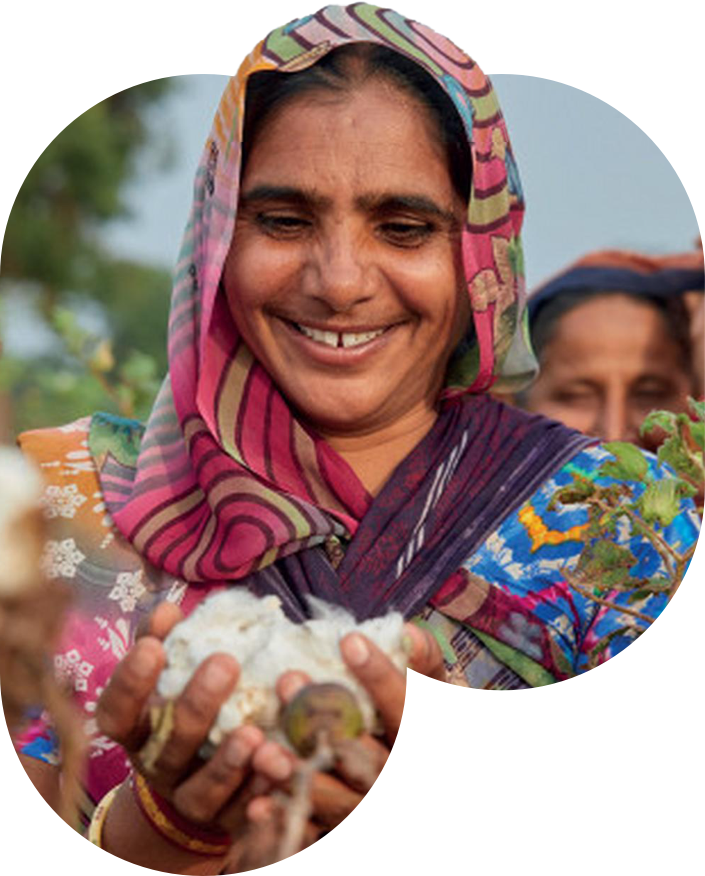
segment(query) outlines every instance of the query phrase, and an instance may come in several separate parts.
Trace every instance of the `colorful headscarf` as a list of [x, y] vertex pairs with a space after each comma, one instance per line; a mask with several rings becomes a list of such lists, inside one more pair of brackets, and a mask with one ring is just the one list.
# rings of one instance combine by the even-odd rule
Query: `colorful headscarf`
[[656, 256], [621, 250], [606, 250], [590, 253], [547, 281], [530, 295], [528, 304], [531, 323], [535, 320], [548, 302], [564, 296], [574, 296], [581, 299], [587, 294], [599, 294], [609, 292], [622, 292], [654, 299], [662, 299], [692, 291], [704, 292], [704, 272], [703, 251], [701, 246], [686, 253]]
[[528, 342], [520, 233], [524, 209], [522, 191], [505, 124], [489, 80], [469, 57], [445, 38], [391, 10], [358, 3], [347, 7], [332, 6], [275, 30], [251, 52], [225, 89], [197, 175], [193, 205], [177, 267], [169, 321], [169, 374], [148, 421], [136, 468], [110, 456], [102, 461], [100, 475], [106, 501], [118, 528], [151, 563], [191, 582], [238, 579], [285, 556], [324, 541], [329, 535], [353, 536], [372, 500], [352, 470], [327, 443], [295, 419], [282, 395], [239, 336], [220, 285], [222, 268], [232, 240], [237, 208], [245, 93], [248, 76], [261, 69], [292, 72], [309, 67], [330, 50], [349, 43], [369, 42], [387, 46], [419, 63], [446, 91], [460, 115], [472, 152], [472, 186], [462, 241], [463, 262], [475, 328], [456, 352], [442, 398], [448, 402], [464, 392], [481, 393], [493, 385], [518, 388], [533, 375], [535, 364]]

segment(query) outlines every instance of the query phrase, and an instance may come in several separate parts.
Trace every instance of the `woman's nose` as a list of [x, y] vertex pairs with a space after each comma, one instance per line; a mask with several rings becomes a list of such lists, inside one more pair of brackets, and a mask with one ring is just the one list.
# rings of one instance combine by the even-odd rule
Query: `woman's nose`
[[352, 231], [344, 228], [338, 228], [312, 247], [306, 266], [304, 288], [305, 293], [325, 303], [333, 312], [344, 313], [353, 309], [356, 305], [372, 297], [371, 275], [374, 271], [363, 243], [357, 239]]
[[599, 436], [608, 441], [630, 441], [634, 440], [633, 430], [630, 424], [630, 420], [627, 393], [620, 387], [614, 387], [607, 391], [603, 397], [598, 426], [595, 431]]

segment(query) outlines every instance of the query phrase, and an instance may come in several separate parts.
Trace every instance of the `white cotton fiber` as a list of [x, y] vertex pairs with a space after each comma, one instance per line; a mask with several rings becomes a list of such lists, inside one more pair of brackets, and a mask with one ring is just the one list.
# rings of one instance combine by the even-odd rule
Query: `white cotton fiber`
[[40, 473], [17, 449], [0, 446], [0, 597], [15, 597], [36, 587], [40, 583], [39, 558], [45, 534], [40, 501], [45, 486]]
[[339, 648], [340, 638], [353, 631], [362, 633], [384, 651], [400, 671], [406, 668], [407, 656], [403, 643], [403, 617], [396, 612], [358, 624], [346, 610], [317, 599], [309, 599], [313, 618], [301, 624], [292, 623], [284, 613], [276, 596], [258, 598], [243, 588], [235, 587], [216, 594], [206, 600], [184, 621], [175, 627], [165, 641], [167, 665], [159, 680], [158, 691], [164, 698], [173, 698], [179, 695], [200, 663], [213, 653], [228, 653], [237, 659], [241, 667], [241, 676], [235, 691], [221, 709], [208, 739], [216, 746], [226, 733], [245, 723], [254, 723], [274, 736], [280, 704], [275, 692], [276, 681], [284, 671], [299, 670], [309, 675], [314, 682], [337, 682], [345, 685], [354, 692], [359, 701], [366, 729], [371, 730], [375, 728], [375, 709], [367, 694], [343, 663]]

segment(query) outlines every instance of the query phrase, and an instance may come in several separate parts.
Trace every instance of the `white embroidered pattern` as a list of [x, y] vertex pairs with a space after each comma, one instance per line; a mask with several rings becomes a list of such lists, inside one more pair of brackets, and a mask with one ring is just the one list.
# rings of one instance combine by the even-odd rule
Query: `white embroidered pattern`
[[140, 597], [146, 592], [146, 588], [142, 582], [143, 570], [140, 569], [134, 572], [125, 572], [118, 574], [115, 585], [109, 594], [109, 598], [119, 602], [122, 612], [130, 612], [134, 610]]
[[85, 559], [85, 555], [77, 548], [73, 537], [59, 541], [51, 540], [47, 542], [41, 562], [41, 566], [48, 579], [54, 579], [59, 577], [70, 578], [75, 577], [78, 565]]
[[55, 670], [59, 678], [63, 680], [71, 680], [76, 691], [86, 692], [88, 688], [88, 679], [94, 669], [94, 665], [87, 661], [82, 659], [80, 654], [77, 648], [63, 654], [57, 654], [54, 659]]
[[121, 660], [126, 655], [130, 642], [130, 630], [129, 623], [123, 618], [119, 618], [115, 623], [114, 628], [110, 626], [108, 620], [100, 616], [96, 616], [94, 619], [98, 626], [103, 632], [105, 636], [98, 636], [97, 641], [100, 647], [105, 651], [110, 651], [117, 660]]
[[79, 492], [76, 483], [63, 487], [52, 485], [47, 487], [41, 500], [41, 504], [45, 511], [45, 516], [49, 519], [60, 517], [67, 519], [71, 519], [75, 516], [77, 509], [87, 501], [86, 496]]

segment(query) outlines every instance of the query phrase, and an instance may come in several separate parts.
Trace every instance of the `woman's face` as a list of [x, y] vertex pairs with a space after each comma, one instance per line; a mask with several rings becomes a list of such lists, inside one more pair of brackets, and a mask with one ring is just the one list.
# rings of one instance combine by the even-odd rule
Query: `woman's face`
[[648, 413], [653, 409], [683, 410], [691, 387], [688, 365], [679, 346], [669, 333], [663, 317], [654, 306], [639, 302], [626, 295], [610, 294], [578, 304], [561, 317], [542, 353], [540, 376], [529, 391], [527, 407], [585, 433], [610, 440], [624, 440], [647, 445], [639, 436], [639, 427]]
[[224, 285], [239, 332], [288, 400], [323, 434], [366, 434], [393, 424], [415, 411], [432, 410], [442, 384], [449, 355], [467, 327], [469, 308], [460, 258], [460, 232], [466, 208], [452, 186], [444, 152], [424, 107], [385, 81], [371, 81], [344, 97], [318, 91], [298, 98], [274, 113], [257, 135], [243, 178], [235, 233], [224, 271]]

